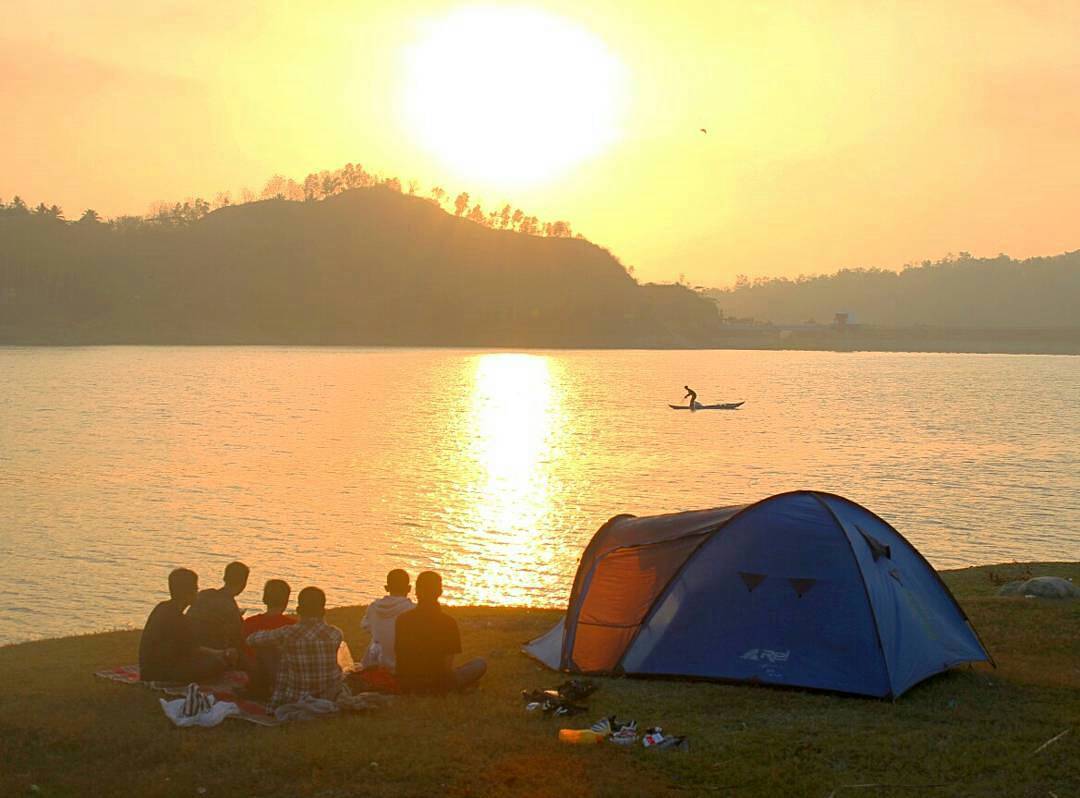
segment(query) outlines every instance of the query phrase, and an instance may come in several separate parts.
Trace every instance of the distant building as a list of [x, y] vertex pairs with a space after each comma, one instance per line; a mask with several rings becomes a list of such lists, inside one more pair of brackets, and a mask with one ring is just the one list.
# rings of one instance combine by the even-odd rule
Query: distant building
[[847, 312], [837, 312], [834, 317], [833, 324], [835, 328], [842, 330], [846, 329], [853, 321], [850, 314]]

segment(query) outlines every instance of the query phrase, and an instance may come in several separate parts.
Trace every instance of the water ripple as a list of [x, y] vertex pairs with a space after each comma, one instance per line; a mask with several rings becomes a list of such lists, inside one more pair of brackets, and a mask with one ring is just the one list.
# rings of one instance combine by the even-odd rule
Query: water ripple
[[[556, 606], [563, 603], [582, 547], [599, 525], [616, 512], [655, 513], [755, 500], [774, 492], [811, 487], [848, 495], [892, 522], [940, 568], [1015, 559], [1080, 559], [1080, 357], [767, 352], [510, 352], [273, 348], [146, 348], [0, 349], [0, 518], [0, 642], [88, 630], [138, 626], [163, 591], [169, 568], [191, 566], [212, 586], [226, 562], [241, 557], [253, 566], [252, 584], [240, 604], [256, 608], [262, 580], [276, 577], [325, 587], [333, 604], [366, 602], [379, 594], [389, 568], [441, 569], [450, 602]], [[689, 414], [668, 411], [688, 381], [704, 400], [747, 400], [739, 411]]]

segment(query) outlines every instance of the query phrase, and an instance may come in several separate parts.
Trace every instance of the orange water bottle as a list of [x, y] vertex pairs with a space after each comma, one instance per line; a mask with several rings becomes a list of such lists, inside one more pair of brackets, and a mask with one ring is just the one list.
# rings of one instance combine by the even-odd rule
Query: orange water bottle
[[558, 737], [559, 741], [563, 743], [574, 744], [593, 744], [602, 742], [606, 735], [587, 729], [560, 729]]

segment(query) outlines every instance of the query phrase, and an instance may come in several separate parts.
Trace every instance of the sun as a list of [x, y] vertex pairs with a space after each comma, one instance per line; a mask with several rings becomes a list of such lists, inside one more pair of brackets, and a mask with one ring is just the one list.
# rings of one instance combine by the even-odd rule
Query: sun
[[406, 130], [428, 151], [460, 176], [499, 186], [520, 186], [552, 180], [611, 147], [617, 141], [625, 97], [625, 67], [600, 39], [566, 19], [532, 8], [478, 6], [463, 8], [430, 23], [420, 38], [406, 50], [402, 104]]

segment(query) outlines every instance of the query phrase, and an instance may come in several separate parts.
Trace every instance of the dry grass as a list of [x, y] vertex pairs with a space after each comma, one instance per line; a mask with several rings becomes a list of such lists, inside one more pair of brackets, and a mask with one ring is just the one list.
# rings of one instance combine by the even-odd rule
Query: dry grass
[[[0, 647], [0, 795], [277, 796], [636, 796], [691, 795], [850, 796], [1075, 795], [1080, 784], [1080, 603], [994, 597], [990, 571], [1000, 575], [1023, 564], [951, 572], [945, 576], [998, 661], [999, 669], [962, 669], [928, 681], [895, 703], [754, 687], [617, 679], [606, 680], [591, 701], [592, 717], [615, 712], [692, 737], [692, 752], [681, 754], [603, 746], [580, 748], [559, 745], [555, 737], [561, 723], [522, 712], [519, 689], [551, 685], [560, 679], [517, 652], [518, 643], [548, 628], [558, 612], [477, 608], [456, 609], [468, 654], [488, 656], [492, 668], [479, 693], [443, 698], [403, 698], [386, 711], [270, 730], [232, 721], [212, 730], [176, 730], [165, 720], [151, 691], [95, 681], [89, 674], [96, 668], [135, 660], [139, 632], [120, 632]], [[358, 607], [333, 611], [355, 651], [362, 650]], [[1033, 571], [1080, 578], [1080, 564], [1038, 564]], [[1073, 731], [1035, 754], [1039, 746], [1068, 727]]]

